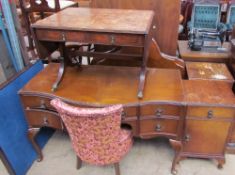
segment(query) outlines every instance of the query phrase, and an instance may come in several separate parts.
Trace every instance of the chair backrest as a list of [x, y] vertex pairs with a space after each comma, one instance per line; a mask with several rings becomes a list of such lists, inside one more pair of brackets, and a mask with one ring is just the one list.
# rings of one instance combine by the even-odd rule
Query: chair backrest
[[195, 3], [193, 9], [191, 21], [192, 21], [192, 28], [210, 30], [216, 30], [220, 21], [220, 4], [205, 4]]
[[29, 13], [38, 12], [56, 12], [60, 10], [60, 5], [59, 0], [20, 0], [20, 2], [22, 5], [23, 9]]
[[[29, 50], [33, 50], [34, 49], [34, 45], [30, 27], [30, 25], [38, 20], [37, 18], [42, 19], [48, 15], [44, 13], [51, 13], [58, 12], [60, 9], [60, 5], [59, 0], [19, 0], [20, 6], [22, 13], [22, 17], [26, 31], [28, 35], [28, 38]], [[35, 13], [39, 13], [36, 18], [34, 14]]]
[[235, 23], [235, 4], [233, 4], [229, 6], [227, 17], [226, 23], [231, 25], [232, 27]]
[[51, 105], [55, 107], [59, 113], [67, 129], [72, 142], [73, 147], [78, 156], [84, 161], [93, 164], [104, 164], [104, 160], [106, 157], [110, 157], [113, 155], [108, 155], [108, 146], [118, 143], [118, 139], [121, 131], [120, 124], [121, 126], [121, 114], [123, 110], [122, 105], [116, 105], [108, 107], [102, 108], [80, 108], [71, 106], [65, 103], [58, 99], [51, 100]]

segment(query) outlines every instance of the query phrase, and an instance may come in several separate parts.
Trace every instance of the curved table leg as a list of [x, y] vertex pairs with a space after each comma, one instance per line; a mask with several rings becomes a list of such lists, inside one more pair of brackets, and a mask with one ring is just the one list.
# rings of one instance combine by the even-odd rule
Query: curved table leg
[[178, 164], [180, 160], [180, 154], [182, 150], [182, 142], [180, 141], [170, 139], [170, 141], [169, 139], [171, 145], [175, 151], [175, 156], [172, 164], [171, 173], [175, 175], [176, 173], [177, 175], [176, 164]]
[[63, 78], [65, 70], [65, 64], [64, 59], [65, 58], [61, 57], [61, 61], [60, 66], [58, 73], [56, 82], [54, 83], [52, 87], [52, 91], [55, 92], [58, 88], [59, 85]]
[[28, 131], [28, 137], [33, 146], [35, 150], [38, 155], [38, 159], [37, 160], [38, 162], [42, 161], [43, 157], [42, 152], [39, 146], [35, 140], [35, 136], [37, 135], [40, 130], [40, 128], [29, 128]]
[[218, 169], [223, 169], [223, 165], [225, 164], [225, 158], [223, 157], [224, 158], [217, 159], [218, 163]]
[[141, 98], [139, 99], [143, 98], [143, 92], [145, 84], [146, 74], [147, 71], [146, 68], [141, 68], [140, 77], [138, 91], [138, 98]]

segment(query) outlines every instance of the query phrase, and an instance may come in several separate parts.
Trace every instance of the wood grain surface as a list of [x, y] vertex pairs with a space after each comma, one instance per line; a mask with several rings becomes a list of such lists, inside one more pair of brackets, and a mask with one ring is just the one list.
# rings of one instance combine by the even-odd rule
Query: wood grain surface
[[32, 25], [32, 27], [41, 28], [61, 29], [81, 31], [94, 31], [122, 33], [147, 34], [151, 26], [153, 17], [155, 12], [148, 10], [133, 10], [111, 9], [106, 9], [84, 8], [66, 8], [66, 9], [55, 14], [51, 16], [39, 21]]

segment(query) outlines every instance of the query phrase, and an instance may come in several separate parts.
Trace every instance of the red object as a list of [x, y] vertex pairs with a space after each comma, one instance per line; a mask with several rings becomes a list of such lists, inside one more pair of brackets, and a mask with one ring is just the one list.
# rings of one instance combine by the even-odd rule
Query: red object
[[68, 131], [69, 135], [71, 139], [72, 145], [78, 157], [83, 161], [91, 164], [100, 165], [106, 165], [111, 164], [118, 163], [124, 155], [126, 155], [132, 146], [132, 136], [130, 130], [120, 129], [121, 123], [121, 115], [123, 111], [122, 105], [116, 105], [108, 107], [102, 108], [82, 108], [74, 107], [64, 103], [60, 99], [55, 99], [51, 101], [51, 105], [55, 107], [59, 113]]

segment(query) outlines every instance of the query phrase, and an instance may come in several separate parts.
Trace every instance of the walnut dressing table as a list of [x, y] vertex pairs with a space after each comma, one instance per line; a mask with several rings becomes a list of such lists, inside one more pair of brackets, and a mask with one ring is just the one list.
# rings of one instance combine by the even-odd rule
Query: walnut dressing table
[[[136, 56], [142, 58], [142, 65], [140, 71], [138, 93], [138, 97], [143, 98], [143, 91], [145, 83], [146, 69], [146, 65], [148, 57], [149, 47], [151, 42], [153, 30], [155, 29], [153, 22], [154, 12], [149, 10], [137, 10], [107, 9], [85, 8], [68, 8], [33, 24], [32, 28], [36, 45], [40, 58], [42, 59], [46, 56], [44, 52], [51, 48], [48, 44], [58, 43], [63, 44], [66, 42], [76, 42], [93, 44], [97, 44], [119, 46], [130, 46], [143, 48], [143, 52]], [[106, 58], [113, 58], [118, 56], [113, 53], [85, 52], [77, 52], [77, 56], [85, 56]], [[63, 77], [65, 65], [61, 63], [61, 68], [58, 74], [58, 78], [52, 88], [56, 90]], [[62, 46], [61, 49], [62, 55], [66, 62], [68, 59]], [[127, 55], [122, 55], [123, 58], [128, 57]]]
[[51, 87], [55, 80], [59, 69], [59, 64], [49, 64], [44, 70], [37, 75], [22, 89], [19, 92], [25, 112], [25, 115], [29, 125], [28, 136], [38, 154], [38, 160], [41, 161], [43, 157], [40, 149], [34, 139], [41, 127], [51, 127], [56, 129], [65, 130], [63, 123], [54, 108], [50, 104], [50, 100], [54, 98], [60, 98], [66, 102], [77, 106], [86, 107], [100, 107], [115, 104], [124, 104], [124, 110], [122, 120], [122, 124], [132, 129], [134, 136], [146, 139], [162, 136], [169, 138], [171, 144], [175, 152], [175, 157], [172, 164], [172, 173], [176, 173], [175, 167], [181, 158], [188, 157], [209, 158], [219, 160], [219, 167], [223, 166], [226, 146], [232, 133], [235, 113], [235, 98], [228, 84], [221, 82], [182, 81], [180, 72], [178, 70], [164, 69], [148, 69], [148, 75], [146, 79], [143, 98], [139, 99], [136, 95], [138, 91], [139, 74], [140, 68], [120, 67], [98, 66], [83, 66], [79, 68], [68, 67], [58, 90], [54, 92], [51, 91]]

